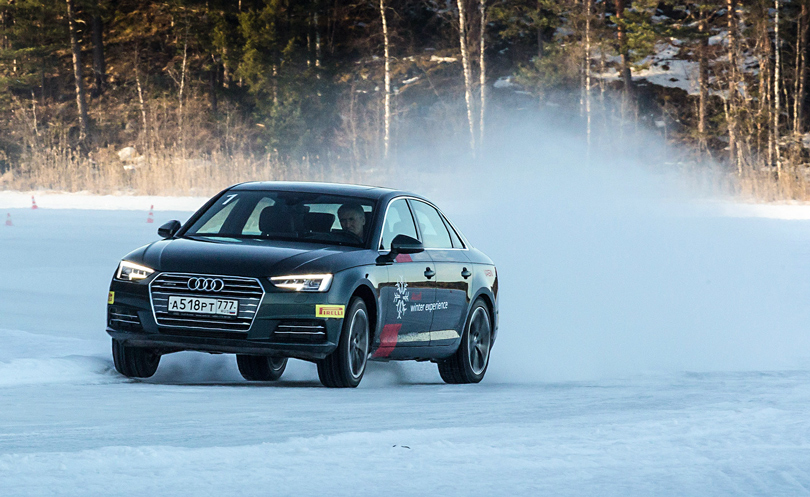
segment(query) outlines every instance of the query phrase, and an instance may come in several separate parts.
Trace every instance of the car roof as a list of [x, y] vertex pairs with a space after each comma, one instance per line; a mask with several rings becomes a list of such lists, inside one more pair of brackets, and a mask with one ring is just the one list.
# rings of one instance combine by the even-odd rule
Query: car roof
[[231, 187], [231, 190], [239, 190], [260, 191], [264, 190], [273, 191], [290, 191], [308, 193], [319, 193], [337, 195], [344, 195], [375, 199], [379, 199], [388, 198], [401, 195], [406, 195], [421, 198], [421, 196], [407, 192], [383, 187], [349, 184], [317, 182], [303, 182], [269, 181], [259, 182], [257, 181], [238, 184]]

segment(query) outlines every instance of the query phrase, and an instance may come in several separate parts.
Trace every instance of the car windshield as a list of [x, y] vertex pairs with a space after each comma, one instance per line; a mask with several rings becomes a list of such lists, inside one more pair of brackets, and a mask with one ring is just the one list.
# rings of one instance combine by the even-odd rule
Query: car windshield
[[238, 240], [249, 239], [299, 241], [364, 247], [370, 235], [371, 221], [375, 203], [368, 199], [314, 193], [275, 191], [232, 191], [223, 195], [198, 218], [183, 236]]

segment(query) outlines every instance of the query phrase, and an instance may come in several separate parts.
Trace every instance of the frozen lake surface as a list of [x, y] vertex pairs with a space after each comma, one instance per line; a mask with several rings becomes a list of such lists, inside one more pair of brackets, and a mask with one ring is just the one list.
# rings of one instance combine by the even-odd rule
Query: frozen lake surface
[[331, 390], [320, 387], [314, 365], [293, 360], [279, 384], [250, 384], [240, 379], [234, 357], [184, 353], [164, 357], [156, 376], [146, 381], [127, 380], [113, 371], [104, 324], [107, 285], [122, 255], [156, 238], [155, 228], [169, 219], [186, 219], [188, 211], [157, 211], [155, 224], [145, 224], [147, 205], [141, 210], [48, 208], [46, 196], [37, 210], [9, 208], [14, 227], [0, 226], [0, 490], [1, 495], [360, 495], [378, 493], [389, 495], [810, 495], [810, 311], [810, 225], [805, 207], [786, 207], [790, 214], [712, 206], [638, 211], [625, 204], [567, 206], [550, 199], [549, 216], [521, 221], [543, 232], [517, 240], [515, 221], [496, 223], [488, 212], [464, 210], [451, 199], [435, 198], [471, 240], [497, 262], [501, 279], [501, 330], [487, 378], [480, 385], [444, 386], [432, 363], [373, 363], [357, 390]]

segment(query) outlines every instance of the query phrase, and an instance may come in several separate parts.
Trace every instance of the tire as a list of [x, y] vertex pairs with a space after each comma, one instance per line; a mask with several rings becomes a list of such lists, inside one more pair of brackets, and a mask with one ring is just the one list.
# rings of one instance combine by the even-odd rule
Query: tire
[[285, 371], [288, 359], [283, 357], [254, 356], [237, 354], [236, 356], [238, 368], [244, 379], [250, 381], [275, 381], [279, 379]]
[[461, 342], [455, 354], [449, 358], [438, 363], [439, 372], [443, 380], [449, 384], [460, 384], [477, 383], [481, 381], [486, 373], [492, 342], [492, 321], [487, 307], [482, 299], [477, 299], [471, 308], [465, 327]]
[[348, 308], [348, 312], [344, 320], [337, 348], [328, 356], [317, 363], [319, 379], [324, 386], [332, 388], [353, 388], [358, 386], [365, 372], [370, 344], [370, 325], [366, 305], [360, 297], [353, 297]]
[[157, 369], [160, 361], [160, 354], [151, 349], [145, 348], [128, 346], [118, 340], [112, 339], [112, 352], [115, 369], [121, 374], [130, 378], [147, 378], [153, 376]]

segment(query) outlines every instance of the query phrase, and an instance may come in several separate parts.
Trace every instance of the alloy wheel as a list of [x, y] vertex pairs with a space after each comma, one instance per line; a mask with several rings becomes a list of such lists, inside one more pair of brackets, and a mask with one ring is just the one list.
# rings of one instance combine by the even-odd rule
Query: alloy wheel
[[369, 345], [369, 327], [368, 318], [365, 310], [361, 308], [356, 311], [352, 317], [352, 323], [350, 328], [349, 347], [349, 368], [351, 373], [354, 378], [359, 378], [363, 374], [367, 361]]
[[468, 333], [468, 341], [469, 363], [472, 370], [475, 375], [481, 374], [487, 366], [491, 340], [491, 326], [484, 308], [480, 307], [475, 309], [474, 313], [470, 321]]

